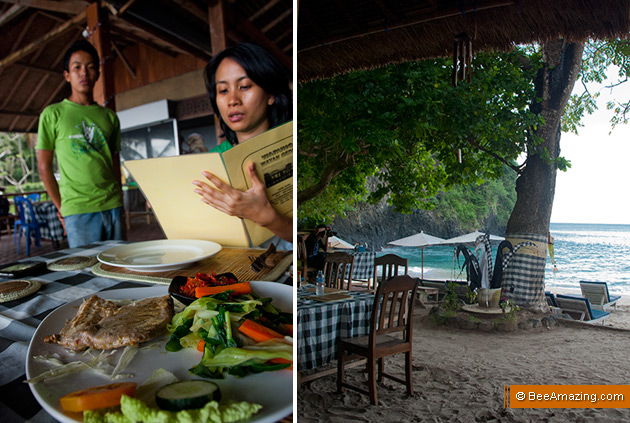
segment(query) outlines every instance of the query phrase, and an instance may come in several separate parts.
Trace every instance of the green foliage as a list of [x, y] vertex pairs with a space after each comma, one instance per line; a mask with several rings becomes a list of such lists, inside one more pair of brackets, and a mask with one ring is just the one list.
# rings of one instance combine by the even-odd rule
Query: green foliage
[[484, 226], [485, 219], [492, 214], [496, 215], [499, 224], [506, 224], [516, 201], [516, 194], [515, 187], [517, 174], [507, 168], [501, 178], [496, 180], [490, 180], [478, 186], [474, 185], [459, 185], [446, 192], [442, 193], [436, 197], [434, 213], [437, 219], [445, 221], [456, 221], [464, 232], [477, 230]]
[[[344, 212], [362, 201], [374, 204], [384, 199], [397, 211], [407, 213], [417, 208], [432, 209], [436, 204], [435, 195], [456, 185], [479, 184], [502, 177], [504, 163], [515, 163], [533, 137], [532, 133], [542, 121], [528, 109], [534, 95], [533, 80], [540, 58], [537, 54], [526, 56], [520, 49], [509, 53], [478, 55], [474, 60], [474, 78], [470, 84], [463, 83], [454, 88], [450, 83], [451, 73], [450, 60], [433, 60], [395, 65], [369, 71], [355, 72], [327, 80], [302, 84], [299, 88], [298, 119], [298, 192], [303, 193], [326, 176], [332, 176], [330, 182], [316, 199], [298, 204], [300, 220], [326, 221], [333, 215], [344, 216]], [[458, 212], [472, 222], [478, 213], [463, 209]], [[366, 189], [366, 180], [373, 175], [377, 181], [373, 189]], [[458, 150], [462, 155], [462, 162], [458, 162]], [[529, 64], [523, 71], [523, 61]]]
[[29, 147], [24, 134], [16, 133], [6, 133], [0, 132], [0, 186], [7, 187], [7, 192], [23, 192], [28, 190], [28, 180], [35, 182], [40, 181], [36, 171], [36, 159], [34, 149]]
[[[585, 43], [582, 68], [577, 84], [582, 84], [583, 90], [572, 95], [563, 115], [562, 128], [563, 132], [571, 132], [578, 133], [578, 128], [584, 126], [579, 122], [586, 113], [591, 114], [597, 109], [597, 101], [601, 92], [590, 92], [586, 84], [594, 82], [600, 84], [612, 80], [606, 88], [611, 89], [628, 81], [630, 74], [630, 40], [622, 39], [614, 39], [612, 40], [591, 40]], [[630, 107], [630, 100], [607, 102], [606, 109], [614, 111], [611, 120], [611, 128], [615, 128], [619, 124], [627, 124]], [[610, 74], [616, 71], [616, 75]]]

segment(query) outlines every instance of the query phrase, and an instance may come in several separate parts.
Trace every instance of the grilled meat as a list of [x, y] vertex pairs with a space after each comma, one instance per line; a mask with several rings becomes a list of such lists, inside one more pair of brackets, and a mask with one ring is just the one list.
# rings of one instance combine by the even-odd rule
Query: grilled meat
[[56, 343], [69, 350], [80, 351], [88, 348], [101, 349], [113, 349], [150, 340], [164, 333], [174, 314], [172, 297], [168, 296], [143, 299], [121, 307], [111, 302], [94, 295], [81, 305], [76, 315], [59, 333], [47, 337], [43, 340], [48, 343]]

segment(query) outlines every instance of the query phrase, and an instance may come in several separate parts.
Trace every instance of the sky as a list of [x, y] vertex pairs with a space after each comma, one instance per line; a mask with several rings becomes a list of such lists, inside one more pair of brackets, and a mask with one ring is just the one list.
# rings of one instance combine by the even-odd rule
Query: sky
[[[555, 197], [551, 219], [551, 223], [591, 223], [630, 224], [630, 125], [619, 125], [611, 132], [610, 118], [613, 112], [606, 110], [605, 104], [609, 96], [608, 90], [604, 90], [598, 101], [598, 110], [592, 115], [585, 116], [582, 120], [585, 126], [578, 130], [579, 134], [563, 133], [561, 139], [561, 155], [571, 162], [572, 167], [565, 172], [558, 172], [557, 176]], [[612, 94], [613, 98], [630, 100], [630, 86], [620, 86]], [[576, 84], [576, 92], [582, 89], [581, 85]]]

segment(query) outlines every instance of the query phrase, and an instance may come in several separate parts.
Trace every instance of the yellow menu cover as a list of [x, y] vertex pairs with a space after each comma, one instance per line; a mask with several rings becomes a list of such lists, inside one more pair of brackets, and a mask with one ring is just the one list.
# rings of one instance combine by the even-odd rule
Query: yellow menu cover
[[207, 170], [236, 189], [247, 190], [251, 185], [247, 170], [248, 163], [255, 162], [258, 176], [265, 184], [270, 202], [277, 211], [283, 215], [292, 216], [293, 170], [293, 122], [288, 122], [246, 141], [223, 153], [206, 153], [126, 161], [123, 164], [137, 182], [145, 197], [149, 201], [162, 228], [168, 239], [199, 239], [213, 241], [225, 246], [242, 247], [255, 247], [272, 237], [273, 233], [249, 220], [227, 215], [202, 202], [200, 196], [194, 192], [193, 179], [208, 182], [201, 172]]

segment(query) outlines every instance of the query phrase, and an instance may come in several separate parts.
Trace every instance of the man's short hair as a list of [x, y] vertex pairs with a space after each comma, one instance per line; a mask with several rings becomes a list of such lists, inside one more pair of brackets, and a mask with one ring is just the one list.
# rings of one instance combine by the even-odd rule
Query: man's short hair
[[86, 40], [81, 39], [74, 42], [66, 52], [64, 56], [63, 65], [63, 71], [69, 71], [69, 64], [71, 57], [75, 52], [79, 51], [83, 51], [89, 54], [94, 62], [97, 66], [97, 69], [100, 76], [100, 59], [97, 51], [93, 45]]

